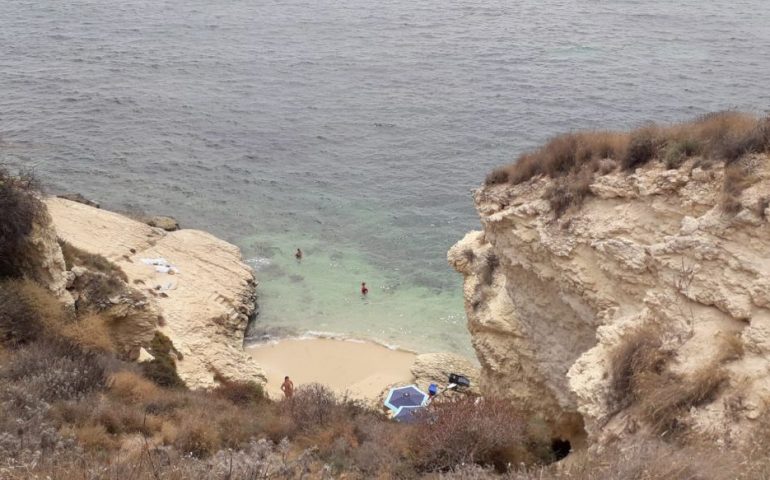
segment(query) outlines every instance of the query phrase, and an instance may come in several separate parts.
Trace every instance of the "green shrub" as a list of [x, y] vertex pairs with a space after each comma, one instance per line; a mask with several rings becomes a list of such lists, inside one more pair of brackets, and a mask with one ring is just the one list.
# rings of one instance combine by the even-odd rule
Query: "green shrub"
[[176, 362], [171, 353], [177, 353], [170, 339], [161, 332], [157, 331], [149, 347], [149, 352], [153, 355], [154, 359], [150, 361], [141, 363], [143, 374], [158, 385], [169, 388], [185, 388], [184, 381], [179, 377], [176, 367]]

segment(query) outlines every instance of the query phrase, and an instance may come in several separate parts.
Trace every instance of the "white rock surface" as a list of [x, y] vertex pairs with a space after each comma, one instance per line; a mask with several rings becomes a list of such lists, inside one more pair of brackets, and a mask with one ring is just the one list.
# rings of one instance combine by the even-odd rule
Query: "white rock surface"
[[[158, 307], [165, 324], [159, 329], [169, 337], [183, 357], [177, 364], [179, 375], [192, 388], [214, 386], [214, 373], [218, 372], [228, 379], [251, 380], [264, 383], [265, 376], [262, 370], [243, 349], [243, 336], [250, 315], [254, 312], [256, 282], [252, 270], [243, 262], [238, 248], [205, 232], [194, 230], [164, 231], [115, 213], [59, 198], [49, 198], [46, 202], [57, 233], [63, 239], [81, 250], [102, 255], [122, 268], [128, 277], [130, 285], [146, 294]], [[146, 258], [164, 258], [178, 269], [177, 274], [159, 273], [154, 266], [141, 262]]]

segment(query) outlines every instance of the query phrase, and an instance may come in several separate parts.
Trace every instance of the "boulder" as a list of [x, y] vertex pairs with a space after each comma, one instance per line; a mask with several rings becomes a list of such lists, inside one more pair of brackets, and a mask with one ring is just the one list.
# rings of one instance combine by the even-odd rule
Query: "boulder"
[[163, 230], [171, 232], [181, 229], [180, 228], [178, 221], [172, 217], [168, 216], [152, 216], [147, 218], [145, 222], [150, 226], [163, 229]]

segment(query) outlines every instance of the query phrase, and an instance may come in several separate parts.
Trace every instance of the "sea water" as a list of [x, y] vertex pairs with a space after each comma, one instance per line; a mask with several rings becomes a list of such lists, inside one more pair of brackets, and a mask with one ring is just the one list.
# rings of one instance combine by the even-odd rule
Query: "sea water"
[[[33, 166], [52, 192], [75, 190], [109, 208], [175, 215], [185, 227], [205, 229], [239, 245], [260, 280], [260, 316], [256, 331], [294, 335], [322, 332], [376, 340], [413, 349], [471, 352], [462, 303], [461, 280], [445, 263], [446, 250], [469, 230], [479, 227], [470, 194], [490, 170], [559, 132], [583, 128], [631, 128], [650, 120], [671, 122], [715, 110], [735, 108], [761, 113], [770, 108], [770, 3], [765, 0], [581, 0], [456, 0], [314, 0], [0, 0], [0, 161], [13, 166]], [[361, 280], [371, 289], [365, 299], [358, 293]], [[298, 246], [306, 253], [300, 264], [292, 256]]]

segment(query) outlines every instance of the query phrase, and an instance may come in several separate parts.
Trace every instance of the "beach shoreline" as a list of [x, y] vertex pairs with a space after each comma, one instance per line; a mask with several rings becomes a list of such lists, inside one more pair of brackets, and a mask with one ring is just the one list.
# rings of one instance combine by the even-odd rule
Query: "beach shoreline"
[[268, 395], [275, 400], [283, 397], [280, 386], [285, 376], [290, 376], [296, 388], [313, 383], [323, 384], [339, 395], [362, 401], [375, 401], [387, 387], [397, 384], [409, 384], [416, 381], [411, 371], [417, 357], [417, 353], [396, 348], [390, 348], [374, 341], [354, 339], [315, 337], [288, 338], [248, 345], [244, 349], [266, 372], [268, 382], [265, 388]]

